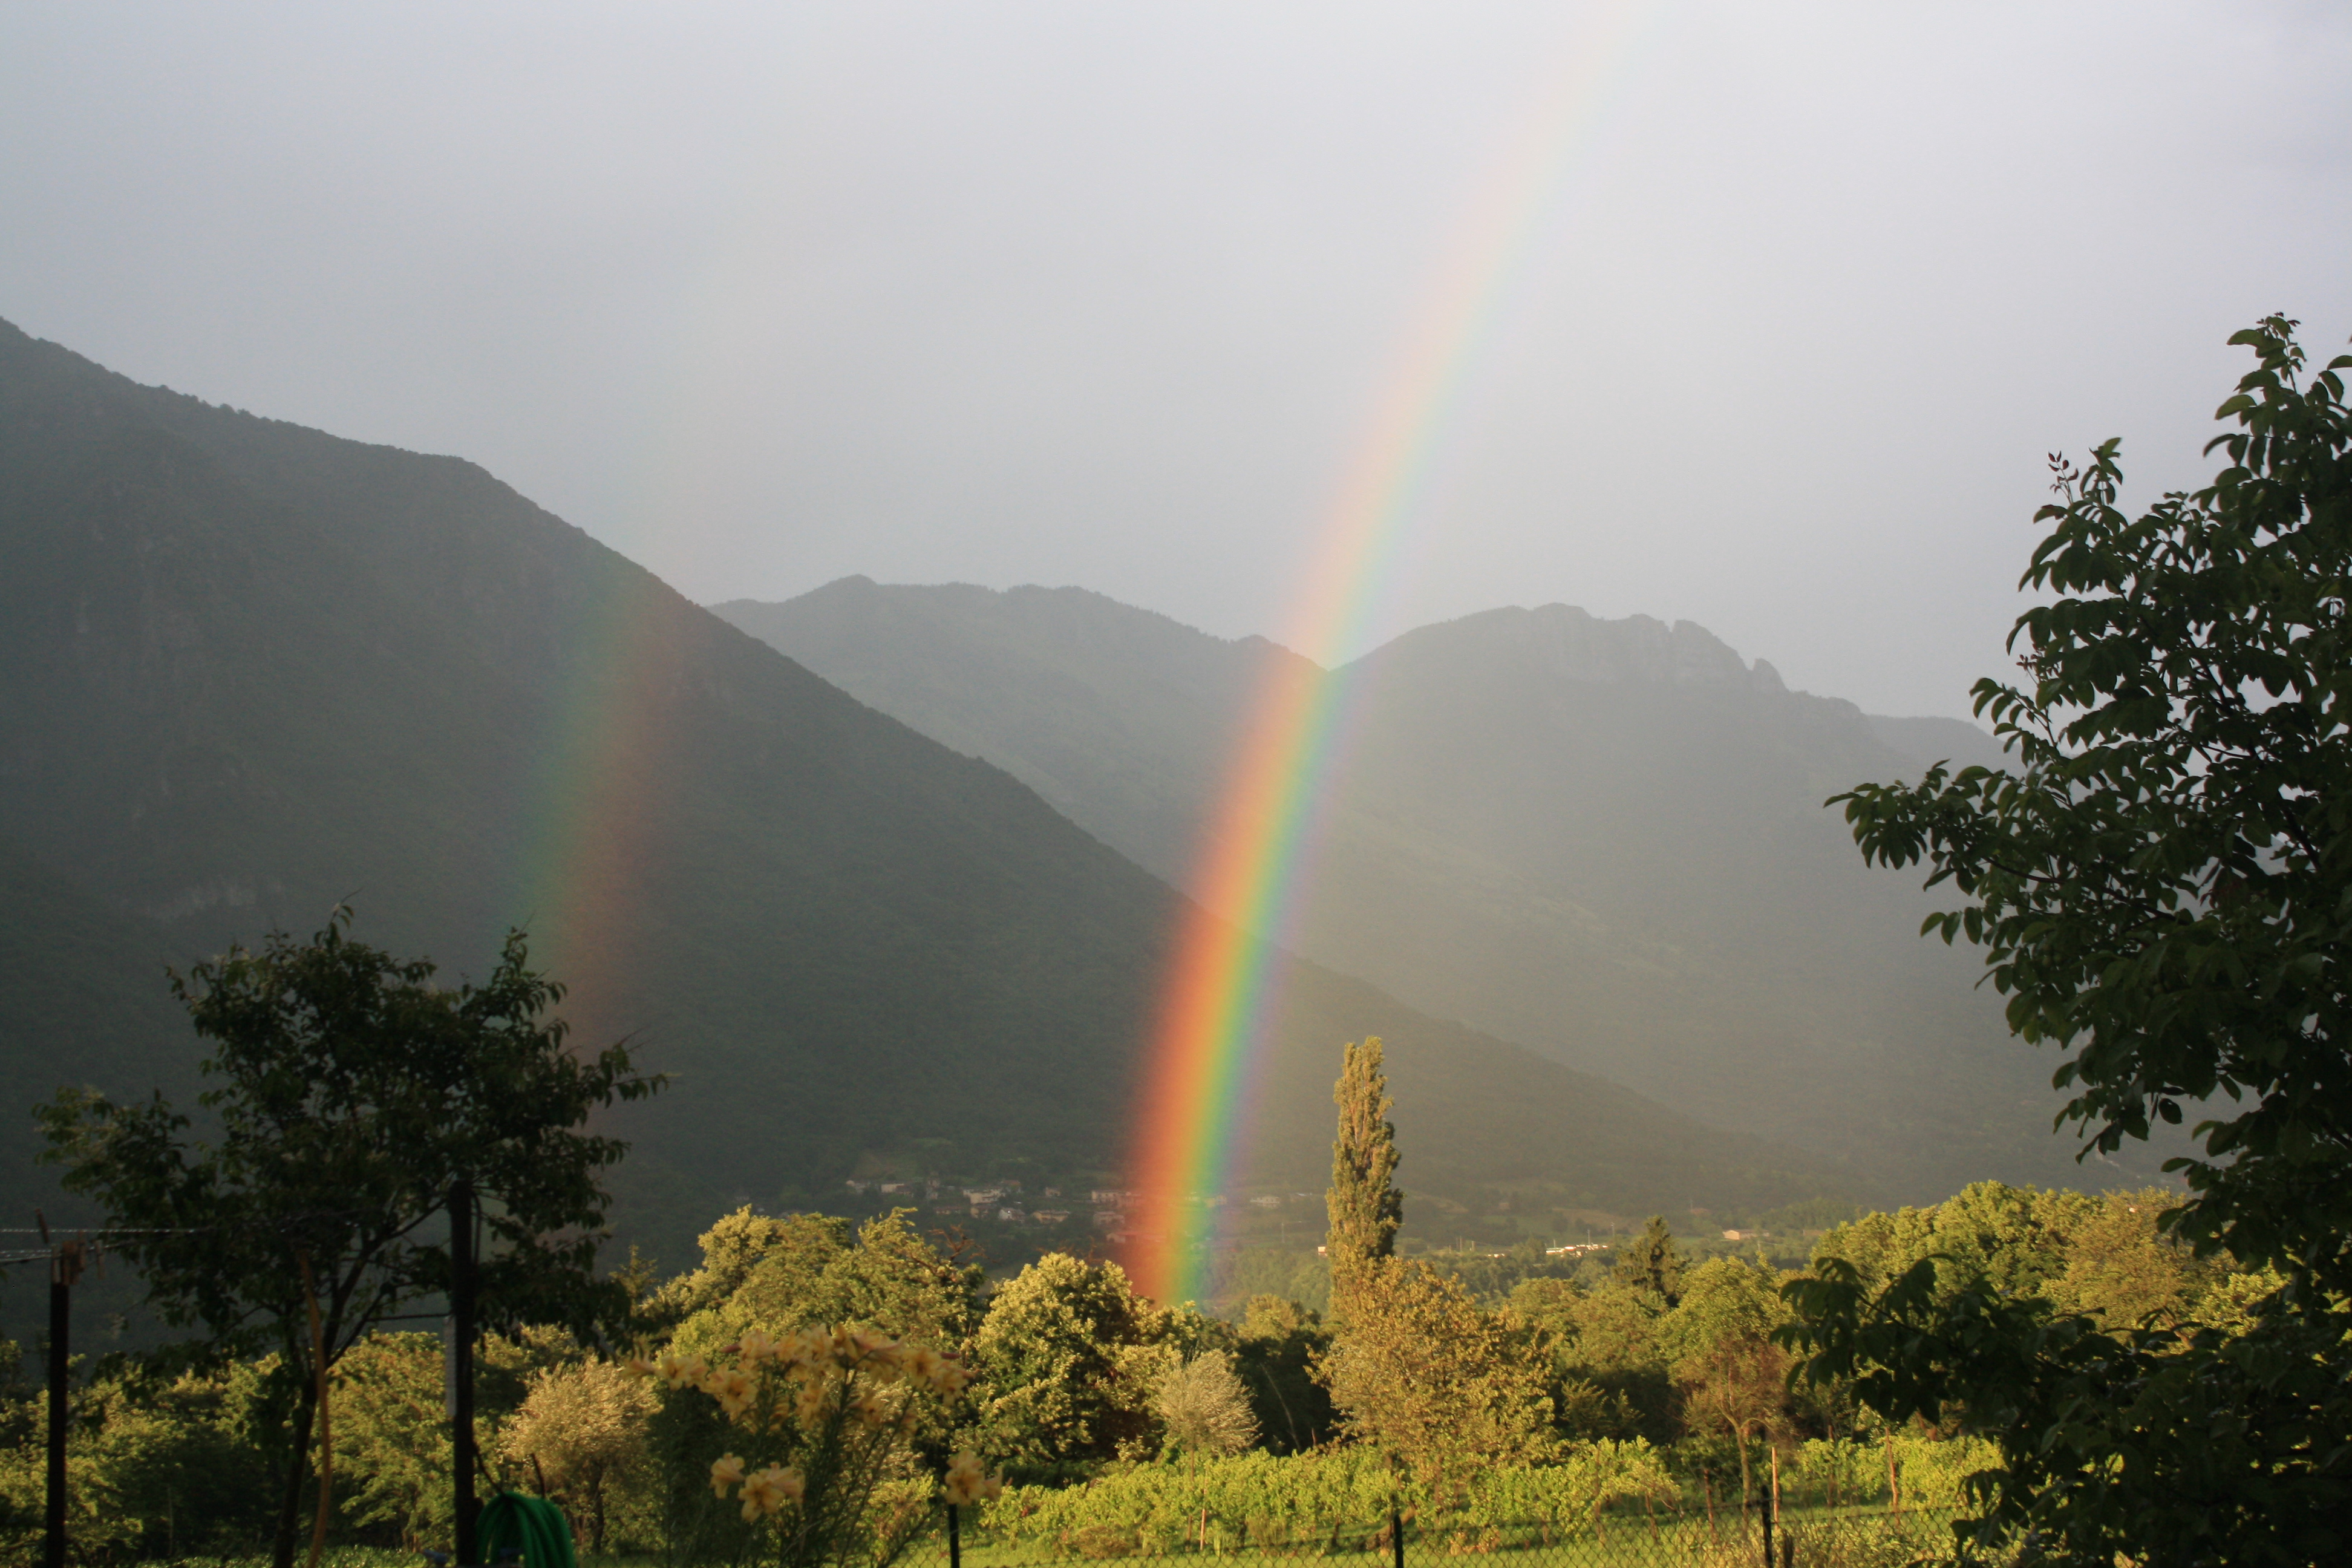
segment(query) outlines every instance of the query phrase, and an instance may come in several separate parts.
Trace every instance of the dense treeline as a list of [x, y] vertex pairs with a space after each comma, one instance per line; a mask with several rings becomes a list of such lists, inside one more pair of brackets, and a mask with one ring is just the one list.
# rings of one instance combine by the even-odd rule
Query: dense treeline
[[[660, 1284], [629, 1270], [641, 1349], [715, 1360], [751, 1333], [859, 1324], [953, 1352], [973, 1369], [954, 1440], [977, 1445], [1014, 1482], [987, 1512], [1005, 1531], [1093, 1550], [1145, 1550], [1200, 1535], [1379, 1528], [1405, 1465], [1407, 1495], [1437, 1517], [1496, 1523], [1584, 1518], [1603, 1505], [1694, 1510], [1767, 1489], [1776, 1464], [1785, 1503], [1950, 1502], [1991, 1451], [1946, 1427], [1874, 1423], [1840, 1386], [1792, 1385], [1772, 1331], [1789, 1321], [1779, 1270], [1725, 1257], [1689, 1268], [1664, 1227], [1570, 1279], [1531, 1278], [1486, 1300], [1425, 1266], [1350, 1330], [1292, 1301], [1260, 1296], [1233, 1321], [1139, 1298], [1117, 1265], [1052, 1254], [1002, 1282], [955, 1261], [898, 1216], [866, 1223], [745, 1211], [724, 1217], [703, 1237], [701, 1267]], [[248, 1551], [270, 1536], [278, 1429], [268, 1416], [271, 1358], [171, 1373], [130, 1362], [103, 1367], [77, 1391], [70, 1469], [76, 1547], [95, 1561]], [[2119, 1324], [2237, 1324], [2277, 1279], [2195, 1257], [2157, 1229], [2164, 1193], [2054, 1194], [1983, 1183], [1937, 1206], [1868, 1215], [1825, 1234], [1815, 1252], [1888, 1279], [1931, 1254], [1956, 1260], [1952, 1289], [1980, 1281]], [[625, 1354], [551, 1329], [489, 1339], [477, 1397], [486, 1461], [499, 1482], [559, 1499], [589, 1546], [653, 1548], [667, 1540], [680, 1497], [707, 1492], [700, 1393], [632, 1373]], [[335, 1537], [412, 1546], [446, 1542], [450, 1527], [449, 1446], [438, 1335], [379, 1331], [345, 1354], [333, 1371]], [[1, 1415], [0, 1493], [13, 1556], [29, 1551], [40, 1509], [40, 1395], [17, 1385]], [[1409, 1354], [1425, 1370], [1374, 1387], [1339, 1375], [1349, 1354], [1380, 1366]]]

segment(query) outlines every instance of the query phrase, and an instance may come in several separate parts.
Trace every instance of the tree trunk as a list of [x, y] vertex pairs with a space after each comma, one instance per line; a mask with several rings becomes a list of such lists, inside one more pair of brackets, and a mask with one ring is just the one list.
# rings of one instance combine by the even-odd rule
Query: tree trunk
[[315, 1410], [315, 1384], [306, 1376], [299, 1388], [289, 1429], [291, 1444], [272, 1552], [272, 1568], [293, 1568], [300, 1521], [302, 1490], [309, 1473], [308, 1458]]
[[1741, 1470], [1743, 1514], [1752, 1501], [1751, 1465], [1750, 1456], [1747, 1447], [1747, 1426], [1743, 1424], [1734, 1424], [1733, 1428]]

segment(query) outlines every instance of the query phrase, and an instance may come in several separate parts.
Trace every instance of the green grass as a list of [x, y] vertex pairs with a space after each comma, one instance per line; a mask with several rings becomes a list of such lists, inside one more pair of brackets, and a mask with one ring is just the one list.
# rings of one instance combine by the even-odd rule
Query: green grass
[[[1540, 1523], [1421, 1531], [1407, 1526], [1404, 1554], [1408, 1564], [1468, 1557], [1535, 1568], [1552, 1563], [1566, 1568], [1633, 1568], [1641, 1564], [1752, 1564], [1761, 1557], [1761, 1522], [1726, 1508], [1711, 1521], [1704, 1512], [1604, 1512], [1591, 1530], [1557, 1531]], [[1140, 1555], [1191, 1559], [1312, 1558], [1333, 1568], [1391, 1568], [1393, 1553], [1375, 1523], [1336, 1547], [1328, 1538], [1240, 1541], [1212, 1521], [1202, 1545], [1168, 1552], [1123, 1551], [1116, 1531], [1077, 1532], [1063, 1542], [1009, 1541], [986, 1531], [967, 1532], [961, 1546], [961, 1568], [1002, 1568]], [[1795, 1560], [1818, 1568], [1889, 1568], [1927, 1559], [1949, 1549], [1951, 1511], [1944, 1510], [1806, 1509], [1784, 1510], [1779, 1530], [1795, 1543]], [[943, 1531], [921, 1538], [900, 1561], [905, 1568], [944, 1568], [949, 1557]]]
[[[1636, 1510], [1603, 1513], [1594, 1529], [1560, 1532], [1539, 1523], [1423, 1532], [1407, 1526], [1404, 1557], [1410, 1565], [1465, 1558], [1516, 1568], [1637, 1568], [1667, 1563], [1701, 1568], [1746, 1568], [1761, 1559], [1760, 1522], [1726, 1508], [1711, 1522], [1703, 1511], [1662, 1512], [1647, 1519]], [[1212, 1521], [1203, 1546], [1166, 1552], [1125, 1552], [1108, 1534], [1083, 1542], [1013, 1541], [977, 1529], [962, 1532], [961, 1568], [1016, 1568], [1145, 1555], [1194, 1561], [1311, 1558], [1326, 1568], [1391, 1568], [1395, 1558], [1377, 1522], [1368, 1525], [1349, 1545], [1334, 1546], [1328, 1540], [1241, 1541]], [[1931, 1559], [1949, 1547], [1949, 1510], [1910, 1510], [1897, 1515], [1880, 1508], [1785, 1510], [1779, 1530], [1793, 1542], [1795, 1560], [1810, 1568], [1893, 1568]], [[421, 1552], [387, 1547], [342, 1545], [327, 1549], [318, 1568], [424, 1568]], [[949, 1550], [943, 1524], [917, 1539], [894, 1568], [948, 1568]], [[659, 1568], [666, 1559], [656, 1551], [581, 1552], [578, 1568]], [[176, 1561], [215, 1568], [268, 1568], [268, 1553], [186, 1558]]]

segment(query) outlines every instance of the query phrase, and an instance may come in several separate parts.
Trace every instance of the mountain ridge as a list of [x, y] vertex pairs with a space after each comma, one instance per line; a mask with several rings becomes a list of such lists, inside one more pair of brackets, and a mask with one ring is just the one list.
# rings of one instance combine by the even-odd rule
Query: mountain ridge
[[[723, 1207], [817, 1203], [864, 1156], [912, 1150], [950, 1172], [1117, 1171], [1179, 896], [999, 768], [929, 740], [720, 620], [471, 464], [354, 443], [137, 384], [0, 324], [0, 867], [23, 896], [0, 903], [0, 975], [47, 967], [52, 983], [0, 1002], [10, 1103], [0, 1110], [0, 1166], [37, 1192], [26, 1111], [59, 1080], [83, 1079], [116, 1093], [192, 1087], [198, 1044], [161, 996], [161, 968], [280, 927], [303, 934], [356, 892], [360, 939], [479, 974], [507, 924], [530, 923], [534, 958], [572, 987], [563, 1010], [583, 1044], [634, 1035], [644, 1065], [677, 1075], [671, 1092], [611, 1118], [637, 1148], [620, 1175], [622, 1232], [673, 1257]], [[1387, 1036], [1418, 1182], [1473, 1202], [1502, 1182], [1607, 1208], [1681, 1200], [1762, 1206], [1856, 1185], [1840, 1163], [1706, 1126], [1622, 1088], [1405, 1006], [1361, 982], [1285, 957], [1250, 1180], [1318, 1180], [1328, 1149], [1328, 1086], [1341, 1038]], [[91, 997], [135, 1003], [106, 1051], [91, 1036]]]
[[[1768, 661], [1749, 662], [1693, 622], [1604, 621], [1565, 605], [1491, 610], [1411, 630], [1321, 678], [1349, 713], [1347, 757], [1318, 805], [1323, 850], [1284, 937], [1312, 959], [1378, 982], [1411, 1005], [1523, 1044], [1701, 1116], [1848, 1161], [1906, 1197], [1936, 1198], [1983, 1174], [2053, 1183], [2081, 1179], [2071, 1148], [2050, 1137], [2049, 1068], [2011, 1037], [1969, 954], [1917, 941], [1928, 898], [1901, 874], [1863, 866], [1827, 797], [1864, 779], [1914, 775], [1938, 756], [1999, 764], [1995, 739], [1960, 720], [1873, 718], [1843, 700], [1789, 690]], [[1185, 657], [1218, 670], [1192, 688], [1223, 697], [1156, 722], [1165, 681], [1105, 656], [1116, 637], [1075, 632], [1123, 608], [1081, 589], [939, 589], [843, 582], [776, 605], [731, 600], [718, 612], [906, 721], [1009, 768], [1087, 829], [1181, 887], [1203, 861], [1223, 772], [1273, 654], [1195, 631]]]

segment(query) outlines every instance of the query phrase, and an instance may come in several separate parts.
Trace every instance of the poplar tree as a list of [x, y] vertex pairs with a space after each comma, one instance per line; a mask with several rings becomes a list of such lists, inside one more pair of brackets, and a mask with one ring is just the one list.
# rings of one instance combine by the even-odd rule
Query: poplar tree
[[1378, 1449], [1431, 1501], [1456, 1503], [1481, 1466], [1539, 1462], [1551, 1455], [1547, 1373], [1517, 1333], [1482, 1310], [1461, 1284], [1419, 1261], [1394, 1258], [1402, 1199], [1391, 1180], [1399, 1161], [1379, 1037], [1347, 1046], [1334, 1095], [1339, 1110], [1327, 1247], [1337, 1335], [1315, 1368], [1350, 1435]]
[[1394, 1102], [1386, 1093], [1382, 1041], [1368, 1036], [1361, 1044], [1345, 1045], [1342, 1069], [1333, 1094], [1339, 1111], [1331, 1186], [1327, 1195], [1328, 1227], [1326, 1251], [1333, 1285], [1332, 1300], [1336, 1312], [1344, 1315], [1349, 1292], [1360, 1283], [1371, 1260], [1392, 1257], [1402, 1217], [1402, 1195], [1391, 1180], [1399, 1163], [1394, 1127], [1387, 1119]]

